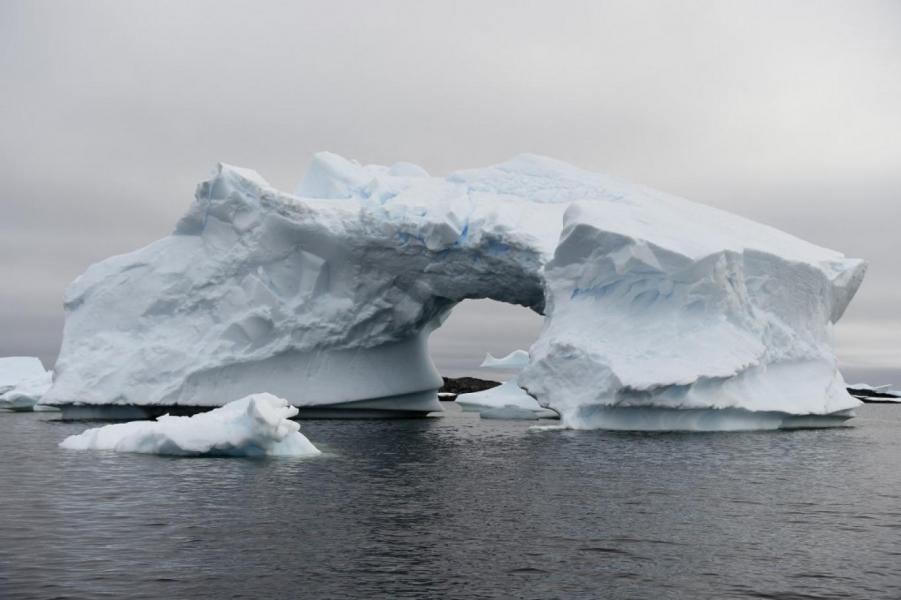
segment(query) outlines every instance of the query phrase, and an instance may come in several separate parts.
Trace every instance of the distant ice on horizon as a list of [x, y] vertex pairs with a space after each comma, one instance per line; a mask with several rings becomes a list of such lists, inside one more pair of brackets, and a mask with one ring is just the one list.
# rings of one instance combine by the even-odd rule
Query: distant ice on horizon
[[40, 360], [35, 357], [0, 357], [0, 409], [4, 409], [16, 411], [32, 411], [52, 384], [52, 372], [45, 370]]

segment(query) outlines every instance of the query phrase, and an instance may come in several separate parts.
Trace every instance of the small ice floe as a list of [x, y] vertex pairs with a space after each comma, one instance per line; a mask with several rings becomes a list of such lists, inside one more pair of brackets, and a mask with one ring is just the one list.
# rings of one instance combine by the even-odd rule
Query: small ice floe
[[[457, 397], [456, 402], [465, 412], [480, 412], [484, 418], [524, 418], [520, 416], [503, 417], [502, 414], [514, 415], [513, 409], [517, 410], [516, 414], [521, 414], [521, 411], [527, 411], [534, 416], [530, 418], [558, 418], [558, 414], [554, 411], [541, 407], [536, 400], [518, 385], [515, 378], [493, 388], [468, 394], [462, 394]], [[483, 413], [487, 411], [493, 411], [487, 416]]]
[[45, 370], [40, 360], [34, 357], [1, 357], [0, 362], [0, 408], [15, 411], [32, 411], [52, 383], [52, 372]]
[[[518, 377], [514, 377], [500, 385], [480, 391], [457, 396], [456, 402], [464, 412], [480, 412], [481, 419], [535, 420], [542, 418], [560, 418], [557, 412], [543, 407], [518, 384]], [[480, 367], [485, 368], [497, 368], [521, 370], [529, 364], [529, 353], [524, 350], [516, 350], [501, 358], [497, 358], [488, 353]]]
[[501, 358], [497, 358], [488, 352], [480, 367], [483, 368], [496, 368], [522, 370], [529, 364], [529, 353], [524, 350], [518, 349]]
[[300, 425], [290, 419], [298, 414], [298, 410], [283, 399], [268, 393], [250, 395], [210, 411], [187, 417], [160, 416], [156, 421], [137, 421], [94, 428], [67, 438], [60, 443], [61, 448], [84, 450], [90, 449], [183, 456], [230, 456], [241, 457], [278, 456], [301, 457], [317, 455], [321, 452], [299, 431]]

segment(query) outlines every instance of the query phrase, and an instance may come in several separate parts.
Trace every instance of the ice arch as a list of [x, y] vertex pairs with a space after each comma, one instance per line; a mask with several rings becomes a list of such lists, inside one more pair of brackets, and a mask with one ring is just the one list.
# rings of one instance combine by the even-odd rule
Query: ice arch
[[198, 186], [195, 201], [171, 235], [138, 251], [95, 264], [67, 289], [65, 333], [54, 384], [45, 401], [67, 407], [141, 407], [214, 406], [256, 392], [272, 392], [304, 408], [421, 413], [432, 409], [440, 379], [427, 354], [427, 338], [458, 301], [485, 297], [529, 307], [548, 316], [521, 381], [543, 404], [561, 412], [565, 424], [584, 427], [617, 425], [622, 409], [733, 411], [786, 416], [844, 415], [858, 403], [846, 393], [829, 344], [829, 331], [856, 291], [865, 270], [864, 263], [727, 213], [540, 157], [524, 155], [500, 165], [434, 178], [415, 165], [363, 166], [325, 152], [317, 155], [295, 194], [280, 193], [254, 172], [221, 164], [212, 178]]

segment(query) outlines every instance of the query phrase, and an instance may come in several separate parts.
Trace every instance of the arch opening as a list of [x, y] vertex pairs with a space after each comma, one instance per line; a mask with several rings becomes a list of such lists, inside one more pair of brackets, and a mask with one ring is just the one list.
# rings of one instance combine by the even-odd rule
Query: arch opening
[[488, 352], [498, 358], [518, 349], [528, 350], [539, 334], [544, 317], [531, 309], [516, 305], [488, 299], [463, 300], [453, 308], [445, 321], [431, 333], [429, 340], [429, 353], [440, 374], [447, 377], [478, 377], [504, 381], [514, 374], [516, 370], [484, 367], [479, 367]]

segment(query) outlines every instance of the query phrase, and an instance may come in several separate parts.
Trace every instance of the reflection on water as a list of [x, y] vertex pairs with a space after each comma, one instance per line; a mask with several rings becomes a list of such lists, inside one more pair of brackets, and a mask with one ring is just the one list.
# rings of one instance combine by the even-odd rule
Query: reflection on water
[[901, 598], [901, 407], [865, 406], [851, 428], [811, 431], [712, 434], [639, 434], [596, 432], [529, 432], [529, 422], [480, 421], [477, 415], [452, 413], [442, 418], [395, 421], [306, 421], [302, 430], [327, 455], [305, 460], [188, 459], [59, 450], [55, 443], [89, 424], [58, 422], [53, 414], [0, 414], [0, 597], [258, 598], [263, 597], [356, 598], [482, 597], [565, 598], [725, 598], [730, 597]]

